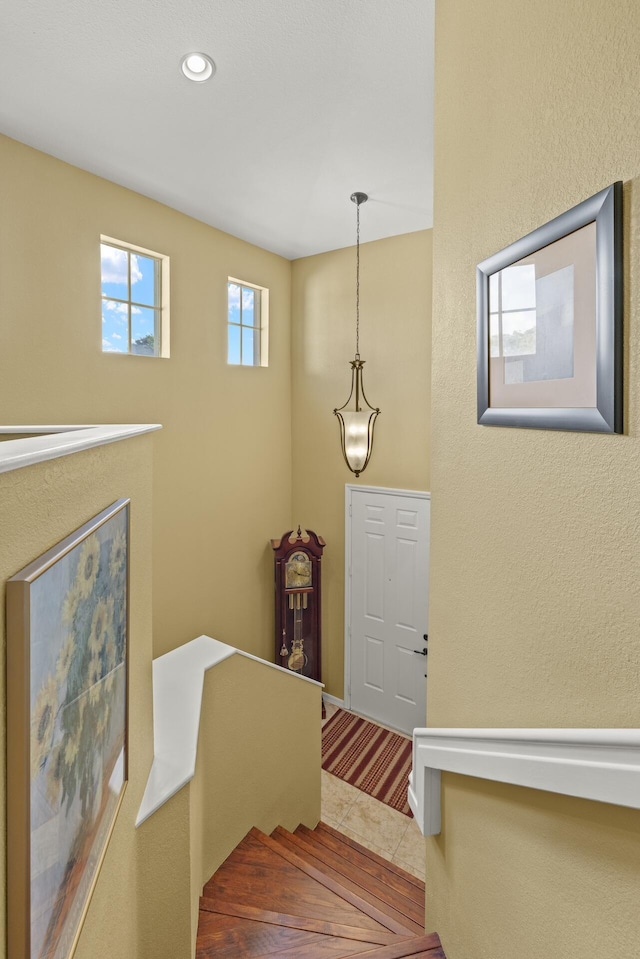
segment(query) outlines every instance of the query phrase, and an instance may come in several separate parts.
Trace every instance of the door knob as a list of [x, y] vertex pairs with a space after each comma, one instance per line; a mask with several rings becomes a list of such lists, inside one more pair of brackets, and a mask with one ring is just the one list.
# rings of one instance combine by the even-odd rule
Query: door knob
[[423, 634], [424, 643], [428, 643], [428, 634], [427, 633]]
[[422, 650], [414, 650], [414, 653], [425, 656], [427, 656], [428, 652], [428, 650], [426, 648]]

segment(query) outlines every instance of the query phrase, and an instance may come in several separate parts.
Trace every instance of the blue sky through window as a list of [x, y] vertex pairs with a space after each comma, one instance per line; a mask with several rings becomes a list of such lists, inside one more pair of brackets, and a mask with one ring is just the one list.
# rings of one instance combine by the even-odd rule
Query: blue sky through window
[[239, 326], [229, 326], [228, 335], [228, 362], [231, 364], [240, 364], [241, 357], [240, 348], [240, 339], [241, 331]]
[[[156, 326], [156, 311], [152, 307], [159, 308], [159, 277], [160, 261], [153, 258], [101, 242], [102, 341], [103, 351], [129, 353], [129, 325], [131, 325], [131, 338], [132, 344], [138, 339], [155, 336]], [[155, 353], [153, 345], [148, 343], [150, 356]]]
[[228, 363], [235, 365], [245, 365], [249, 366], [260, 365], [260, 291], [229, 280], [228, 290]]
[[102, 340], [103, 350], [113, 352], [128, 352], [128, 305], [110, 300], [102, 300], [102, 319], [103, 323], [102, 334]]
[[[139, 255], [132, 255], [132, 292], [131, 297], [132, 301], [150, 306], [156, 306], [156, 272], [157, 262], [150, 258]], [[134, 271], [134, 260], [135, 262], [137, 280], [133, 284]]]

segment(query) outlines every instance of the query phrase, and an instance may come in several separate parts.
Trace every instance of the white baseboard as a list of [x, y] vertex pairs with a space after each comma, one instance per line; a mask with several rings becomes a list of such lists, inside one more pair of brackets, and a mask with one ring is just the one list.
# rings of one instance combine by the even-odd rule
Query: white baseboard
[[325, 702], [335, 705], [344, 709], [345, 708], [345, 703], [343, 699], [339, 699], [333, 696], [323, 692], [322, 697]]

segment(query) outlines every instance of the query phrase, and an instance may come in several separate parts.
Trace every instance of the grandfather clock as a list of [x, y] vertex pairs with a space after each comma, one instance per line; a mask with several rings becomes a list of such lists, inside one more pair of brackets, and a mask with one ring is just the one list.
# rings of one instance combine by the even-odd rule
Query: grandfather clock
[[291, 530], [278, 539], [272, 539], [271, 543], [275, 556], [275, 662], [291, 670], [315, 680], [321, 681], [321, 561], [325, 541], [312, 530], [303, 531], [299, 526], [296, 532]]

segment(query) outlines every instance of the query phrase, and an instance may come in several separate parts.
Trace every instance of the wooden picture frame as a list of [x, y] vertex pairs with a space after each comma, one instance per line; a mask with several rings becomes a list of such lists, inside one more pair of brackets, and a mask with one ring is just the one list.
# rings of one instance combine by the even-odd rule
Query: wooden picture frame
[[119, 500], [25, 567], [7, 582], [7, 601], [8, 959], [68, 959], [73, 955], [126, 786], [128, 755], [128, 674], [129, 500]]
[[485, 425], [622, 433], [622, 343], [623, 321], [622, 236], [622, 182], [618, 181], [480, 263], [477, 268], [477, 396], [478, 424]]

